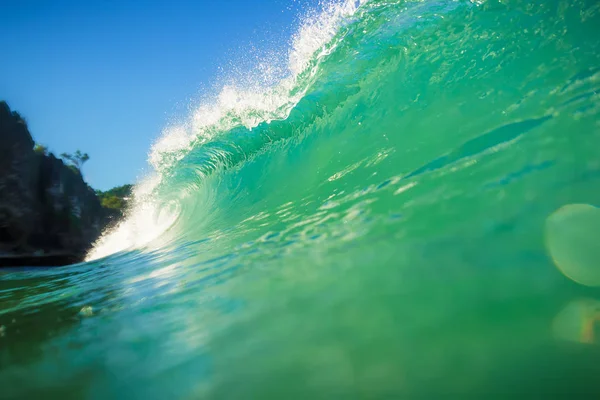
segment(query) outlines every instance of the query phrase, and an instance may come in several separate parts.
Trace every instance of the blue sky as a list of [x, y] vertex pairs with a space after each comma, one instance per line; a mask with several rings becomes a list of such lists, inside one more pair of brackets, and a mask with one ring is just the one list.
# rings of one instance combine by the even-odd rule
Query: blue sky
[[221, 73], [219, 67], [227, 68], [252, 48], [283, 49], [298, 22], [296, 17], [311, 0], [226, 0], [222, 1], [184, 0], [156, 1], [152, 0], [12, 1], [0, 1], [0, 35], [2, 39], [0, 70], [0, 97], [25, 117], [35, 141], [48, 146], [55, 154], [80, 149], [91, 156], [82, 170], [91, 187], [104, 190], [117, 185], [133, 182], [148, 170], [147, 155], [150, 146], [167, 123], [187, 115], [189, 105], [202, 94], [203, 88], [210, 88]]

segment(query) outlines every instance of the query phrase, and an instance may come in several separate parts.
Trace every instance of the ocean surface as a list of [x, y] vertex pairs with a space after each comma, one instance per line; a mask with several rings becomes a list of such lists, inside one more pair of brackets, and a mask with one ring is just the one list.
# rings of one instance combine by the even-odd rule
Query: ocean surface
[[[581, 255], [577, 240], [557, 247], [547, 231], [565, 219], [549, 218], [562, 207], [582, 203], [593, 212], [600, 203], [600, 2], [595, 0], [543, 1], [416, 1], [374, 0], [325, 3], [303, 14], [286, 51], [218, 84], [216, 92], [196, 104], [185, 121], [168, 126], [148, 153], [154, 172], [138, 183], [127, 219], [100, 239], [84, 263], [62, 268], [0, 270], [0, 398], [121, 399], [316, 399], [571, 398], [568, 393], [593, 398], [600, 393], [600, 325], [600, 289], [556, 268], [568, 252]], [[590, 226], [587, 236], [592, 251], [598, 242], [598, 227]], [[595, 268], [600, 261], [590, 256], [588, 268]]]

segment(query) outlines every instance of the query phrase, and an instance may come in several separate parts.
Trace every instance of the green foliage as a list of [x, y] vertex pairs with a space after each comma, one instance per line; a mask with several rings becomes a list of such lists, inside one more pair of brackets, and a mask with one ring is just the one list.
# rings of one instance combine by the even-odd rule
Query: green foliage
[[126, 206], [126, 201], [122, 198], [121, 198], [114, 196], [103, 196], [101, 200], [101, 203], [104, 208], [108, 208], [112, 209], [123, 210]]
[[126, 197], [130, 197], [132, 194], [133, 185], [129, 184], [119, 186], [111, 189], [105, 192], [100, 192], [106, 195], [111, 195], [124, 198]]
[[48, 150], [47, 146], [42, 145], [38, 143], [36, 143], [34, 147], [34, 151], [36, 154], [47, 155], [48, 155]]
[[74, 154], [62, 153], [60, 156], [66, 163], [72, 165], [80, 171], [84, 163], [89, 160], [89, 156], [87, 153], [83, 153], [78, 149]]
[[95, 191], [103, 207], [109, 209], [116, 210], [123, 213], [127, 207], [128, 201], [132, 194], [133, 185], [128, 184], [122, 186], [116, 187], [105, 192], [98, 190]]
[[76, 174], [80, 175], [81, 173], [80, 171], [76, 166], [72, 165], [67, 165], [67, 169], [68, 168], [74, 172]]
[[[132, 194], [133, 185], [129, 184], [116, 187], [104, 192], [100, 190], [95, 190], [95, 193], [99, 200], [103, 208], [118, 212], [118, 213], [123, 214], [128, 206], [128, 201]], [[84, 163], [89, 160], [89, 155], [78, 150], [74, 154], [67, 153], [63, 153], [60, 155], [67, 167], [77, 174], [81, 174], [81, 169]], [[37, 143], [34, 145], [34, 150], [37, 154], [48, 155], [49, 153], [48, 147]]]

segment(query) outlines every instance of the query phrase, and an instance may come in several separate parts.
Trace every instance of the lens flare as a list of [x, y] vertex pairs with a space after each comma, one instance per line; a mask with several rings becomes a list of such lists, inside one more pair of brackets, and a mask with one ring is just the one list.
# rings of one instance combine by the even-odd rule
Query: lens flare
[[600, 234], [600, 209], [589, 204], [568, 204], [553, 212], [546, 220], [545, 233], [545, 241], [546, 247], [556, 266], [564, 275], [576, 282], [588, 286], [600, 286], [600, 247], [598, 241]]

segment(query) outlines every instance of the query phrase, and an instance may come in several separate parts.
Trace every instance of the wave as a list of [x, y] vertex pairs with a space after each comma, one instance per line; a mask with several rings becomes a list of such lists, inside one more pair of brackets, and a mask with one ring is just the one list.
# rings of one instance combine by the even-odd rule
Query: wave
[[[589, 386], [597, 391], [597, 363], [587, 350], [594, 337], [580, 334], [593, 318], [595, 301], [577, 299], [593, 296], [593, 289], [574, 285], [558, 272], [552, 261], [588, 260], [590, 231], [571, 230], [566, 219], [554, 229], [569, 230], [549, 257], [543, 240], [550, 218], [567, 203], [599, 205], [597, 149], [600, 145], [600, 9], [596, 0], [552, 1], [423, 1], [375, 0], [331, 2], [305, 14], [285, 54], [276, 54], [245, 74], [224, 74], [215, 96], [200, 103], [183, 123], [168, 126], [150, 151], [149, 160], [155, 172], [137, 185], [128, 217], [115, 229], [105, 233], [88, 256], [93, 262], [52, 270], [9, 272], [2, 276], [0, 339], [8, 350], [0, 380], [11, 394], [53, 393], [55, 382], [80, 397], [119, 397], [124, 391], [142, 397], [221, 398], [317, 397], [322, 396], [392, 398], [439, 397], [439, 393], [505, 393], [507, 387], [548, 393], [547, 375], [560, 371], [563, 381], [584, 385], [580, 371], [590, 371]], [[565, 340], [583, 343], [577, 355], [557, 342]], [[539, 363], [523, 365], [524, 360], [546, 360], [542, 370]]]
[[[176, 221], [181, 210], [177, 203], [181, 197], [189, 196], [195, 188], [189, 187], [180, 190], [173, 196], [172, 187], [165, 183], [177, 174], [177, 169], [191, 168], [195, 175], [192, 181], [199, 183], [212, 170], [232, 163], [236, 156], [247, 157], [252, 148], [237, 144], [226, 146], [215, 141], [236, 129], [240, 128], [250, 132], [261, 124], [269, 124], [274, 121], [285, 120], [313, 83], [318, 73], [320, 63], [332, 52], [343, 38], [343, 28], [349, 25], [357, 11], [368, 0], [347, 0], [325, 3], [320, 10], [309, 10], [301, 20], [300, 27], [292, 37], [288, 53], [287, 72], [284, 78], [273, 84], [271, 76], [280, 69], [276, 63], [272, 65], [260, 65], [257, 70], [249, 71], [243, 78], [222, 87], [217, 96], [200, 104], [185, 123], [167, 127], [151, 148], [148, 160], [155, 172], [135, 186], [133, 206], [127, 211], [127, 218], [116, 227], [103, 234], [86, 257], [86, 262], [121, 251], [146, 245], [161, 236]], [[172, 193], [166, 203], [161, 193], [167, 190]], [[251, 136], [260, 141], [260, 133], [251, 132]], [[201, 150], [204, 154], [191, 156], [191, 152]]]

